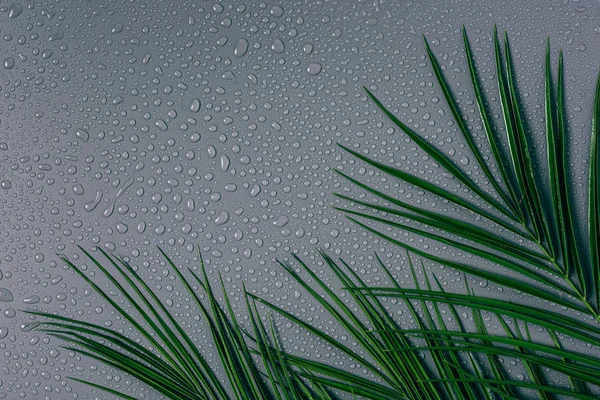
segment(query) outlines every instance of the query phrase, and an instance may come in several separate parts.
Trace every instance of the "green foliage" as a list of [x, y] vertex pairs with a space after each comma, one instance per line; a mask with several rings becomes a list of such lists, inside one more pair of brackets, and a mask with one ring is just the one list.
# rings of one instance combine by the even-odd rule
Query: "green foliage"
[[[364, 89], [379, 110], [463, 187], [460, 195], [432, 182], [376, 160], [342, 145], [343, 149], [384, 176], [397, 179], [470, 212], [469, 220], [411, 204], [338, 171], [339, 175], [369, 195], [359, 198], [335, 194], [350, 205], [339, 209], [372, 237], [381, 238], [407, 252], [413, 284], [403, 286], [376, 254], [375, 258], [387, 285], [371, 287], [342, 259], [336, 260], [321, 252], [322, 261], [338, 280], [339, 286], [328, 285], [299, 258], [280, 265], [350, 339], [342, 340], [302, 317], [244, 290], [248, 319], [245, 327], [237, 319], [222, 281], [220, 302], [202, 262], [199, 274], [191, 269], [183, 271], [163, 252], [164, 260], [182, 282], [211, 335], [219, 366], [200, 350], [194, 338], [126, 260], [101, 250], [102, 260], [82, 249], [88, 259], [109, 281], [114, 291], [104, 290], [79, 267], [63, 256], [63, 261], [97, 292], [135, 332], [131, 337], [104, 326], [44, 312], [29, 311], [36, 319], [37, 329], [61, 340], [65, 347], [131, 375], [169, 399], [334, 399], [338, 398], [395, 399], [520, 399], [597, 398], [600, 384], [600, 359], [596, 355], [600, 346], [600, 247], [597, 242], [600, 232], [598, 133], [600, 126], [600, 78], [594, 102], [590, 157], [587, 233], [578, 231], [572, 197], [573, 179], [567, 168], [567, 136], [562, 51], [559, 56], [556, 86], [552, 79], [549, 43], [545, 52], [546, 173], [539, 165], [528, 140], [530, 133], [522, 111], [507, 36], [501, 42], [495, 29], [493, 39], [499, 102], [503, 126], [497, 127], [481, 83], [467, 35], [463, 29], [465, 53], [481, 123], [490, 154], [484, 152], [428, 43], [424, 42], [433, 71], [456, 124], [483, 175], [479, 181], [398, 118], [369, 89]], [[463, 293], [448, 292], [423, 266], [423, 259], [446, 266], [467, 275], [487, 280], [522, 293], [523, 298], [506, 300], [478, 293], [467, 284]], [[340, 366], [333, 360], [317, 361], [286, 351], [277, 331], [277, 321], [289, 321], [317, 338], [346, 363]], [[396, 233], [408, 233], [439, 244], [464, 258], [435, 253], [397, 239]], [[135, 398], [96, 383], [77, 378], [80, 382], [127, 399]], [[520, 379], [506, 366], [508, 360], [519, 361], [524, 375]], [[419, 269], [412, 264], [415, 255], [421, 262]], [[406, 311], [401, 315], [393, 312], [400, 308]]]

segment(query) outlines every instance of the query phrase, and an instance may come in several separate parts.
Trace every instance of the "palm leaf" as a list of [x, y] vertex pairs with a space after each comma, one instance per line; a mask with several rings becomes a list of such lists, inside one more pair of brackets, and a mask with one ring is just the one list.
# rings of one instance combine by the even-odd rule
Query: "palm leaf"
[[[564, 71], [562, 51], [559, 56], [558, 78], [556, 90], [552, 82], [549, 43], [546, 52], [545, 93], [548, 180], [544, 180], [543, 173], [535, 168], [534, 155], [529, 148], [527, 124], [521, 110], [516, 79], [507, 35], [504, 33], [504, 53], [495, 28], [493, 39], [498, 90], [509, 152], [508, 163], [498, 150], [504, 146], [489, 116], [492, 112], [484, 100], [468, 39], [463, 29], [466, 57], [482, 123], [502, 179], [495, 180], [490, 166], [484, 171], [486, 176], [501, 198], [511, 208], [512, 199], [517, 199], [518, 210], [514, 214], [504, 213], [492, 204], [502, 215], [483, 209], [459, 196], [401, 170], [375, 160], [347, 147], [341, 147], [352, 155], [382, 173], [418, 187], [426, 192], [471, 211], [483, 221], [489, 221], [489, 228], [480, 228], [465, 220], [440, 215], [413, 205], [409, 205], [371, 186], [340, 172], [340, 176], [384, 202], [365, 201], [348, 196], [336, 195], [342, 199], [366, 208], [366, 212], [359, 212], [337, 206], [362, 228], [374, 235], [420, 256], [522, 292], [542, 300], [562, 305], [600, 321], [598, 310], [598, 219], [598, 169], [596, 127], [600, 111], [598, 93], [595, 100], [590, 172], [589, 219], [589, 231], [575, 233], [575, 214], [569, 187], [573, 184], [567, 171], [566, 129], [563, 80]], [[467, 264], [429, 253], [396, 239], [391, 233], [398, 231], [407, 232], [451, 247], [517, 273], [518, 279], [487, 271], [482, 267]], [[459, 128], [479, 163], [483, 161], [460, 111], [431, 48], [425, 45], [436, 76]], [[466, 171], [456, 172], [456, 164], [432, 157], [471, 192], [472, 197], [489, 204], [489, 198], [464, 179]], [[367, 90], [368, 95], [379, 109], [396, 126], [405, 126], [374, 94]], [[406, 127], [403, 131], [429, 155], [437, 154], [425, 140]], [[589, 247], [580, 253], [579, 248], [583, 242], [574, 238], [589, 235]], [[511, 238], [504, 235], [495, 237], [492, 233], [498, 226], [507, 230]], [[545, 189], [552, 206], [544, 204], [541, 193]], [[389, 214], [403, 218], [402, 223], [389, 218]], [[583, 259], [581, 254], [592, 254], [589, 261]], [[371, 223], [360, 222], [357, 217]]]
[[[315, 399], [331, 399], [326, 390], [319, 386], [312, 388], [298, 372], [283, 362], [270, 360], [267, 365], [270, 371], [275, 371], [277, 377], [266, 380], [252, 356], [254, 350], [250, 348], [243, 329], [238, 323], [227, 295], [223, 288], [226, 312], [217, 301], [203, 264], [201, 262], [202, 279], [193, 271], [189, 271], [198, 285], [206, 293], [206, 300], [202, 301], [192, 285], [164, 252], [159, 249], [184, 285], [208, 324], [221, 364], [214, 366], [207, 360], [188, 333], [155, 293], [126, 261], [119, 257], [100, 251], [108, 263], [117, 273], [112, 273], [101, 261], [85, 250], [81, 249], [89, 260], [102, 272], [123, 297], [132, 311], [127, 311], [114, 300], [84, 273], [82, 269], [64, 257], [64, 261], [122, 316], [147, 343], [141, 342], [109, 328], [67, 317], [35, 311], [28, 313], [46, 319], [35, 323], [37, 329], [66, 343], [64, 347], [129, 374], [152, 388], [167, 398], [175, 400], [218, 399], [262, 400], [273, 399], [297, 400], [306, 394]], [[251, 314], [251, 324], [262, 333], [258, 343], [259, 353], [266, 361], [272, 352], [271, 346], [264, 346], [269, 340], [256, 314]], [[129, 400], [133, 397], [97, 383], [78, 378], [72, 379]], [[224, 371], [229, 382], [225, 385], [217, 375]], [[125, 281], [127, 288], [119, 281]]]

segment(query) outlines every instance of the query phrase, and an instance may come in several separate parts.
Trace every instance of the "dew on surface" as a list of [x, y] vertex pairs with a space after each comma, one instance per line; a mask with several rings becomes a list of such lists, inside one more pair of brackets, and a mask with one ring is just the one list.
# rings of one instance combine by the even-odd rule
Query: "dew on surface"
[[[0, 153], [0, 350], [3, 354], [0, 399], [91, 399], [98, 395], [66, 378], [70, 376], [113, 384], [137, 398], [153, 398], [153, 392], [104, 366], [60, 348], [60, 342], [32, 330], [22, 309], [58, 312], [126, 331], [126, 323], [57, 257], [64, 254], [96, 278], [101, 275], [76, 246], [91, 250], [95, 246], [128, 258], [140, 274], [178, 312], [191, 306], [155, 247], [160, 246], [184, 270], [198, 268], [201, 253], [213, 280], [220, 273], [231, 292], [236, 314], [245, 315], [241, 284], [253, 293], [313, 316], [321, 328], [334, 330], [323, 311], [311, 311], [311, 299], [277, 266], [276, 259], [290, 261], [290, 251], [297, 254], [335, 286], [337, 282], [318, 261], [318, 248], [343, 259], [369, 284], [379, 284], [382, 277], [373, 253], [378, 251], [408, 285], [408, 266], [401, 251], [366, 235], [334, 208], [346, 205], [330, 193], [359, 194], [333, 171], [334, 167], [363, 182], [374, 184], [403, 200], [459, 215], [460, 210], [374, 172], [337, 148], [338, 142], [461, 194], [461, 187], [378, 112], [365, 95], [363, 86], [381, 95], [383, 102], [475, 179], [484, 179], [452, 119], [426, 60], [421, 34], [427, 35], [482, 145], [486, 144], [461, 52], [460, 25], [467, 24], [486, 86], [494, 79], [493, 51], [489, 35], [494, 23], [508, 30], [514, 42], [516, 68], [527, 102], [541, 98], [541, 69], [528, 71], [541, 58], [546, 34], [566, 52], [568, 103], [591, 105], [590, 85], [596, 72], [583, 66], [600, 64], [596, 43], [600, 28], [599, 10], [591, 4], [583, 24], [576, 4], [551, 4], [542, 0], [489, 3], [483, 11], [475, 0], [434, 6], [425, 2], [211, 2], [181, 1], [170, 4], [153, 0], [134, 2], [11, 0], [0, 5]], [[589, 127], [589, 109], [569, 107], [574, 117], [569, 134], [577, 138], [570, 161], [576, 166], [586, 165]], [[284, 346], [311, 356], [328, 354], [329, 349], [291, 327], [283, 326]], [[447, 289], [463, 288], [465, 283], [448, 268], [430, 270]], [[471, 281], [475, 289], [507, 295], [507, 291], [485, 280]], [[534, 131], [540, 132], [544, 108], [530, 109]], [[183, 324], [196, 333], [205, 328], [201, 323], [187, 316]], [[577, 201], [585, 199], [585, 181], [577, 181]], [[422, 242], [420, 247], [432, 252], [437, 244]], [[542, 149], [543, 136], [532, 138]]]

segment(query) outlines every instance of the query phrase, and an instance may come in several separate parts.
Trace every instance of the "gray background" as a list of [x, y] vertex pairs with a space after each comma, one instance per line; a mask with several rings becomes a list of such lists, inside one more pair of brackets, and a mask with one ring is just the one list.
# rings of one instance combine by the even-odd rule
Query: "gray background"
[[[110, 309], [54, 255], [61, 252], [75, 260], [81, 255], [75, 245], [91, 248], [96, 245], [130, 258], [147, 281], [182, 317], [201, 345], [209, 338], [201, 323], [185, 316], [187, 300], [156, 250], [158, 244], [181, 266], [198, 266], [197, 249], [202, 251], [213, 279], [219, 270], [241, 315], [241, 282], [247, 289], [308, 318], [329, 331], [337, 329], [304, 296], [273, 261], [295, 251], [327, 277], [316, 256], [316, 248], [344, 257], [371, 284], [380, 280], [372, 255], [377, 250], [402, 280], [408, 278], [404, 253], [364, 234], [330, 206], [341, 205], [330, 193], [353, 190], [332, 172], [338, 167], [368, 183], [379, 184], [381, 180], [334, 145], [338, 142], [368, 150], [372, 156], [425, 176], [439, 178], [443, 174], [377, 112], [362, 91], [363, 84], [381, 96], [393, 111], [470, 169], [469, 154], [457, 135], [425, 57], [421, 34], [427, 35], [467, 113], [474, 110], [462, 50], [461, 25], [466, 24], [488, 90], [495, 89], [490, 35], [494, 24], [509, 32], [523, 96], [538, 141], [542, 141], [543, 40], [550, 35], [554, 52], [561, 46], [565, 53], [567, 92], [578, 193], [583, 194], [594, 82], [600, 62], [600, 7], [597, 1], [459, 1], [437, 2], [318, 1], [218, 2], [176, 1], [55, 1], [0, 1], [0, 299], [0, 399], [102, 399], [110, 397], [65, 379], [71, 375], [124, 388], [131, 379], [60, 348], [60, 343], [23, 327], [31, 319], [18, 310], [40, 309], [123, 327]], [[305, 334], [283, 324], [286, 348], [344, 364]], [[436, 200], [390, 181], [390, 193], [437, 208]], [[427, 265], [446, 286], [462, 286], [459, 274]], [[519, 295], [473, 279], [476, 288], [503, 296]], [[156, 396], [133, 381], [128, 393], [152, 399]], [[456, 182], [443, 182], [454, 189]]]

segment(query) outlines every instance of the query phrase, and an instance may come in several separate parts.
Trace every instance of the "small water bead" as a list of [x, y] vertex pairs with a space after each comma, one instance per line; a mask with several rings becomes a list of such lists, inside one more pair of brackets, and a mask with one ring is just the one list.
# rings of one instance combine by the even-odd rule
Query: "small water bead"
[[0, 181], [0, 188], [5, 189], [7, 190], [12, 188], [12, 185], [11, 181], [5, 179]]

